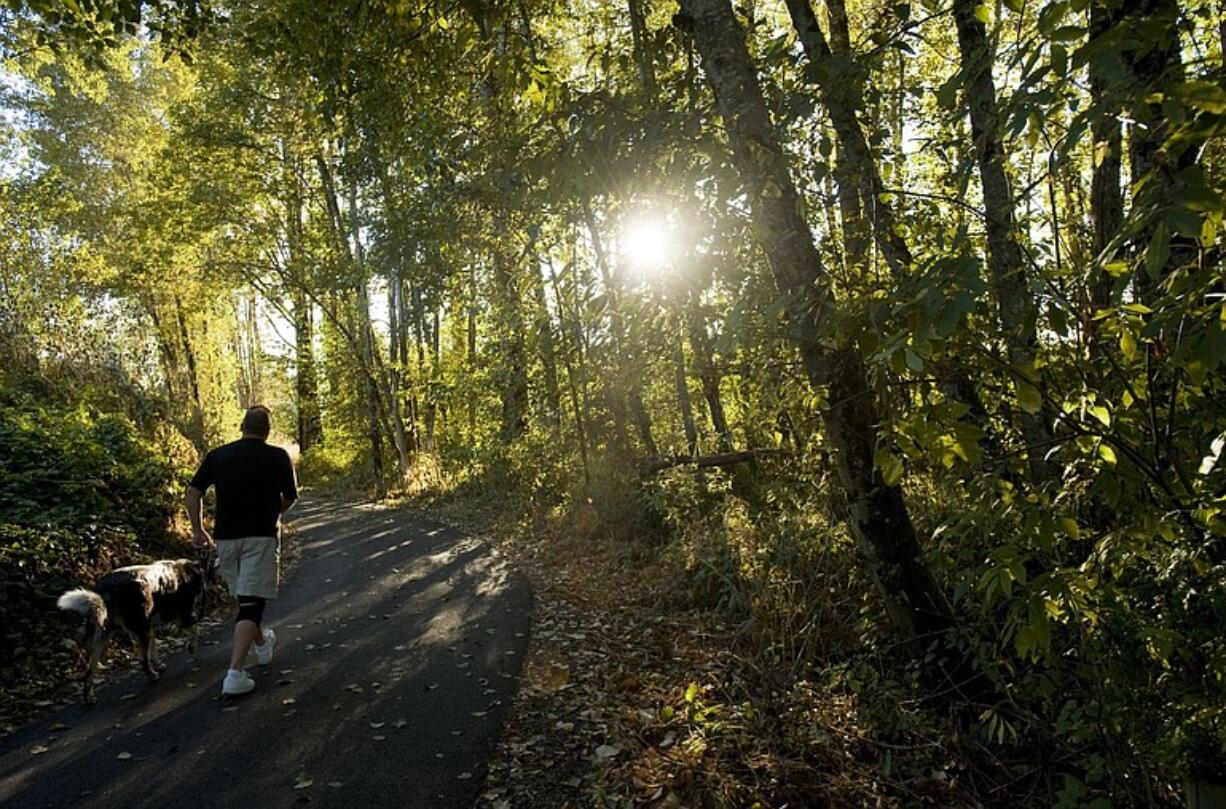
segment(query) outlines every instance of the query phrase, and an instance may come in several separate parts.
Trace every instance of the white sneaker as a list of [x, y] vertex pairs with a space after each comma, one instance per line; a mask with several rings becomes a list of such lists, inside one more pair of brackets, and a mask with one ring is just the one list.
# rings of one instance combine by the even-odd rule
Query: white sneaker
[[223, 681], [222, 692], [222, 696], [237, 696], [249, 693], [256, 687], [253, 679], [244, 671], [238, 671], [230, 669]]
[[268, 627], [262, 630], [266, 642], [263, 645], [253, 644], [252, 648], [260, 665], [268, 665], [272, 661], [276, 643], [276, 636], [274, 631]]

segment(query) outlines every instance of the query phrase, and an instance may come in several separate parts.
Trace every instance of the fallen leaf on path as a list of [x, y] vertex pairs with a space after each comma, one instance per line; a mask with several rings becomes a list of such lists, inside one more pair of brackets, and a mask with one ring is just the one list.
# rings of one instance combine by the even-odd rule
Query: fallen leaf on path
[[386, 740], [386, 736], [382, 735], [375, 735], [371, 738], [375, 741], [381, 741]]
[[298, 790], [305, 789], [313, 785], [313, 779], [308, 776], [305, 772], [300, 772], [292, 789]]
[[399, 729], [403, 728], [407, 726], [407, 720], [402, 718], [397, 720], [394, 724], [395, 728]]
[[38, 745], [30, 749], [30, 753], [33, 755], [38, 755], [46, 752], [50, 749], [46, 746], [42, 745]]
[[595, 752], [597, 757], [602, 760], [613, 758], [620, 754], [621, 750], [619, 747], [611, 745], [602, 745], [597, 747]]
[[461, 773], [457, 776], [457, 780], [468, 780], [473, 777], [471, 772], [466, 771]]
[[339, 781], [330, 781], [327, 785], [332, 788], [342, 788], [344, 785], [344, 783]]
[[124, 751], [126, 752], [121, 752], [115, 757], [119, 760], [128, 760], [132, 758], [132, 753]]
[[386, 722], [379, 721], [381, 722], [370, 722], [369, 725], [372, 729], [379, 729], [385, 726]]

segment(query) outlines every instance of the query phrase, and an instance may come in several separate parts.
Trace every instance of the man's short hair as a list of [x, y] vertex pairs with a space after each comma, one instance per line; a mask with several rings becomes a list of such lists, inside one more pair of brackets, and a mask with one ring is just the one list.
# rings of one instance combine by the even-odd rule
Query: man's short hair
[[243, 434], [267, 438], [270, 433], [271, 425], [270, 412], [268, 408], [262, 405], [256, 405], [248, 408], [244, 416], [240, 427]]

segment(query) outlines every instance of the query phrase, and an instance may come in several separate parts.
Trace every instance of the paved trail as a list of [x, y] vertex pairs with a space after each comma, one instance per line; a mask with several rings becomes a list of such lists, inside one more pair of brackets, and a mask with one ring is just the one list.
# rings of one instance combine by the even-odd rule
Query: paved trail
[[136, 674], [100, 691], [95, 708], [68, 708], [0, 742], [0, 807], [285, 807], [308, 804], [312, 807], [466, 807], [474, 801], [518, 674], [526, 644], [531, 597], [527, 583], [506, 569], [487, 545], [453, 530], [396, 512], [359, 504], [304, 504], [291, 513], [303, 548], [302, 560], [267, 615], [280, 640], [276, 659], [268, 668], [251, 667], [258, 691], [228, 707], [219, 698], [229, 627], [206, 638], [194, 659], [185, 652], [168, 657], [169, 669], [152, 685]]

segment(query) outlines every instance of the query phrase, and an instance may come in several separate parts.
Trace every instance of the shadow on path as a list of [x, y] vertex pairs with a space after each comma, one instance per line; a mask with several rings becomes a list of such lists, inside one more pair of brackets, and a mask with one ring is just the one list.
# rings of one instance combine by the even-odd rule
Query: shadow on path
[[531, 597], [526, 581], [508, 570], [485, 543], [404, 513], [363, 504], [316, 503], [302, 505], [292, 514], [303, 548], [302, 560], [279, 600], [270, 604], [267, 621], [279, 631], [277, 657], [269, 667], [250, 667], [258, 686], [256, 693], [228, 706], [220, 698], [220, 680], [227, 662], [229, 626], [205, 639], [197, 656], [173, 655], [161, 679], [152, 685], [136, 674], [100, 691], [95, 708], [69, 708], [0, 741], [0, 804], [6, 807], [115, 806], [291, 806], [310, 798], [310, 806], [469, 806], [476, 796], [526, 649]]

